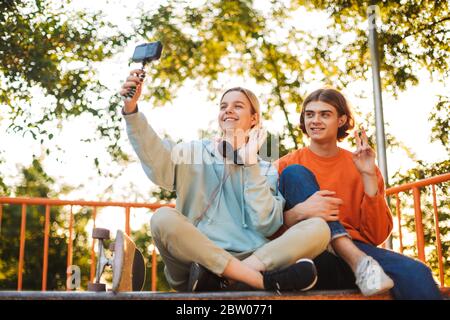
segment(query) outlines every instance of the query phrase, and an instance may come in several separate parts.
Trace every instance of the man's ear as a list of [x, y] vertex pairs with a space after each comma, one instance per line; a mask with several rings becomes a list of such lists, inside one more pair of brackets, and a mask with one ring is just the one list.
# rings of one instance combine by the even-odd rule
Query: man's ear
[[338, 126], [341, 127], [346, 124], [347, 120], [347, 115], [343, 115], [339, 117], [338, 122]]

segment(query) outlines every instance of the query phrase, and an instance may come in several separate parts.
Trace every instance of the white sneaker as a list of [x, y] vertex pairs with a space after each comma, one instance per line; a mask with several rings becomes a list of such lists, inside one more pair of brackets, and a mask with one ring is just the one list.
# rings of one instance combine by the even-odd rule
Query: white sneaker
[[364, 296], [369, 296], [381, 293], [386, 291], [392, 288], [394, 284], [393, 280], [388, 276], [385, 273], [381, 267], [376, 260], [369, 256], [365, 256], [358, 264], [355, 275], [356, 279], [356, 284], [360, 289]]

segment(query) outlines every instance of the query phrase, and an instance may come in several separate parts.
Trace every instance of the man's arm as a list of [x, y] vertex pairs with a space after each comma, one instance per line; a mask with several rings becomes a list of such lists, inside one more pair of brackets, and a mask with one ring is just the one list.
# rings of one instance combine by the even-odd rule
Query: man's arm
[[393, 218], [385, 198], [385, 194], [384, 181], [380, 171], [377, 168], [377, 191], [375, 195], [371, 196], [366, 193], [363, 198], [361, 205], [361, 226], [360, 233], [368, 240], [375, 245], [379, 245], [385, 241], [391, 232], [393, 227]]
[[361, 221], [360, 234], [364, 236], [367, 240], [376, 245], [383, 243], [390, 234], [393, 225], [391, 213], [387, 205], [385, 198], [384, 182], [381, 173], [375, 164], [375, 152], [369, 145], [367, 136], [365, 130], [361, 129], [360, 135], [355, 131], [355, 137], [357, 146], [357, 150], [353, 154], [353, 161], [361, 176], [364, 187], [364, 194], [361, 206]]
[[320, 217], [327, 221], [339, 221], [339, 205], [341, 205], [343, 201], [341, 199], [334, 197], [335, 192], [326, 190], [321, 190], [313, 194], [313, 195], [303, 202], [298, 204], [291, 209], [284, 212], [284, 224], [289, 227], [299, 222], [300, 221], [314, 217]]

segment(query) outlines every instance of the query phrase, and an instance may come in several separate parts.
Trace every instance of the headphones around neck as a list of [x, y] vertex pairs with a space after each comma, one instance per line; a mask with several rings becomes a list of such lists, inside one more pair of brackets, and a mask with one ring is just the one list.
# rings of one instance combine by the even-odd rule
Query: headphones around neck
[[219, 142], [219, 144], [218, 149], [220, 154], [226, 159], [233, 161], [234, 164], [238, 165], [242, 165], [244, 164], [241, 158], [238, 153], [238, 150], [233, 150], [233, 149], [232, 145], [228, 142], [224, 140], [223, 140]]

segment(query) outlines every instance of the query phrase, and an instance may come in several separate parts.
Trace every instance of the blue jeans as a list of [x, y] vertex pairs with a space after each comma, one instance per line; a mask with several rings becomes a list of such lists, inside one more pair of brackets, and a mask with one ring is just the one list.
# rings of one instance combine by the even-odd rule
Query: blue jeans
[[[280, 191], [286, 200], [284, 211], [289, 210], [299, 203], [302, 203], [320, 189], [319, 185], [314, 175], [310, 170], [303, 166], [297, 165], [291, 165], [284, 169], [280, 178]], [[352, 239], [342, 224], [338, 221], [330, 221], [332, 222], [327, 222], [330, 228], [331, 234], [331, 241], [341, 236], [346, 236]]]
[[[423, 263], [419, 261], [389, 250], [384, 249], [358, 241], [352, 242], [362, 251], [376, 260], [387, 274], [394, 280], [394, 287], [390, 290], [395, 299], [442, 299], [442, 296], [432, 276], [431, 270]], [[285, 210], [289, 210], [297, 204], [303, 202], [320, 189], [313, 173], [305, 167], [300, 165], [291, 165], [284, 169], [280, 177], [279, 185], [280, 191], [286, 200]], [[340, 258], [333, 255], [328, 252], [324, 252], [314, 260], [318, 271], [318, 282], [314, 288], [320, 290], [326, 290], [350, 288], [355, 288], [354, 283], [355, 279], [352, 271]], [[331, 231], [338, 235], [342, 232], [341, 227], [346, 232], [342, 225], [338, 222], [329, 223]]]

